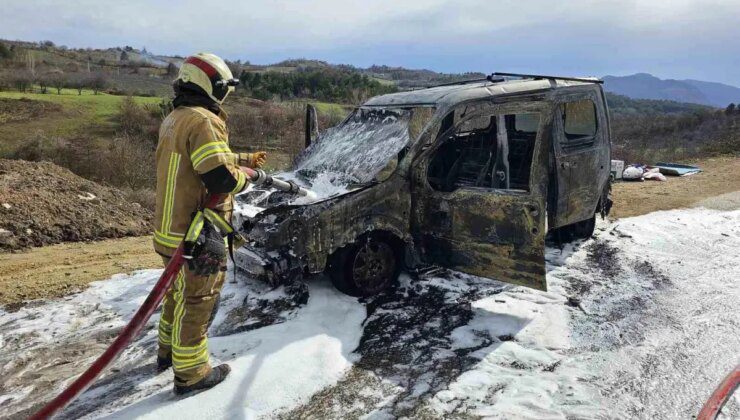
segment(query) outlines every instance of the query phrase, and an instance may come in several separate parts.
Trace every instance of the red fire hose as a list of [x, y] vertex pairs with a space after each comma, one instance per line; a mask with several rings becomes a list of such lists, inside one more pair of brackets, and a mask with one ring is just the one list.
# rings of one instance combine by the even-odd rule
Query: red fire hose
[[160, 278], [145, 301], [115, 340], [97, 360], [80, 376], [69, 386], [53, 400], [48, 403], [39, 411], [30, 418], [32, 419], [45, 419], [50, 418], [64, 408], [86, 390], [101, 373], [107, 367], [113, 362], [126, 347], [140, 332], [163, 298], [183, 264], [183, 247], [182, 242], [175, 252]]
[[707, 401], [696, 418], [698, 420], [714, 420], [717, 416], [722, 408], [740, 384], [740, 365], [738, 365], [727, 375]]
[[[31, 419], [49, 419], [68, 405], [89, 387], [102, 372], [105, 368], [109, 366], [141, 331], [162, 300], [184, 262], [183, 255], [183, 244], [181, 243], [171, 258], [164, 271], [145, 301], [115, 340], [97, 360], [80, 376], [60, 394], [31, 417]], [[221, 197], [217, 195], [211, 195], [208, 200], [205, 207], [210, 208], [215, 207]]]

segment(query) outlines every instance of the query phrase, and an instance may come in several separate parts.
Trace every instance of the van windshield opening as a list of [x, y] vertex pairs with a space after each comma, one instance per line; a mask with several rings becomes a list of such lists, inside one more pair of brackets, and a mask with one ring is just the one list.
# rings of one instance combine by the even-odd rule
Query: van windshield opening
[[294, 169], [299, 176], [310, 182], [320, 174], [331, 174], [336, 183], [353, 184], [364, 184], [373, 181], [378, 173], [386, 167], [406, 147], [416, 138], [421, 130], [417, 127], [419, 116], [427, 116], [426, 121], [432, 116], [431, 109], [415, 108], [357, 108], [342, 124], [327, 130], [298, 158]]

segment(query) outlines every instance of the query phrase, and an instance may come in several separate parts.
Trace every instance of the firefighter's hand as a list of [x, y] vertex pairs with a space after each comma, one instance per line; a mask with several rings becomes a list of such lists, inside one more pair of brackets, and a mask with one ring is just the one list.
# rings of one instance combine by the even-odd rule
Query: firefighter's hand
[[245, 166], [253, 168], [261, 168], [266, 162], [267, 153], [263, 151], [257, 151], [259, 152], [249, 153], [248, 152], [246, 162], [244, 162]]

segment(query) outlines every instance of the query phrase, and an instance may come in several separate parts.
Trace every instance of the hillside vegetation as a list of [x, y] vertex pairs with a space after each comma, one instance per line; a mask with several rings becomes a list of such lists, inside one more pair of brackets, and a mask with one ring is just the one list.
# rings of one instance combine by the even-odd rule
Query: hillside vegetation
[[692, 159], [697, 157], [727, 154], [736, 154], [740, 152], [740, 112], [734, 104], [723, 110], [701, 105], [664, 100], [632, 99], [624, 96], [606, 93], [611, 116], [613, 156], [628, 162], [653, 163], [659, 161]]

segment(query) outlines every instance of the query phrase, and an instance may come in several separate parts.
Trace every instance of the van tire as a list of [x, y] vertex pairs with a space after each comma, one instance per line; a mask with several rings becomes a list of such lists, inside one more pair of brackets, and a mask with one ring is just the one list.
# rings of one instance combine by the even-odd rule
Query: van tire
[[330, 259], [328, 273], [335, 287], [341, 292], [351, 296], [360, 297], [366, 297], [375, 295], [388, 288], [397, 281], [401, 268], [401, 262], [398, 251], [391, 241], [378, 235], [369, 235], [361, 238], [356, 242], [338, 250]]

